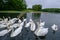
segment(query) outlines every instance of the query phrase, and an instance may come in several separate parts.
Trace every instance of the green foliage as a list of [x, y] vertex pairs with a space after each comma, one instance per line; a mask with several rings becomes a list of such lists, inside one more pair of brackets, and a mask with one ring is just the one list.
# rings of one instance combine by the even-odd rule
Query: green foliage
[[42, 9], [42, 5], [34, 5], [33, 4], [32, 9], [36, 11], [40, 11]]
[[60, 12], [60, 8], [44, 8], [46, 9], [42, 9], [42, 11], [47, 12]]
[[26, 9], [27, 6], [25, 0], [4, 0], [6, 1], [0, 0], [0, 10], [22, 10]]

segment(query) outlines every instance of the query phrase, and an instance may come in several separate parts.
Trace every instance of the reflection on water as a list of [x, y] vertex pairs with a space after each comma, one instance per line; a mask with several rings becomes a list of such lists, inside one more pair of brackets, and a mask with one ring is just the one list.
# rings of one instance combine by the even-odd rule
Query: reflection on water
[[[48, 27], [49, 29], [49, 31], [47, 35], [43, 38], [42, 39], [38, 37], [36, 38], [37, 37], [33, 34], [34, 33], [29, 30], [28, 33], [25, 29], [24, 27], [21, 33], [21, 34], [18, 35], [18, 36], [11, 38], [10, 36], [11, 32], [2, 37], [0, 37], [0, 40], [60, 40], [60, 14], [56, 14], [52, 13], [54, 14], [50, 13], [27, 13], [23, 15], [22, 15], [18, 13], [16, 14], [17, 13], [13, 14], [2, 14], [0, 13], [1, 14], [0, 17], [4, 16], [8, 15], [7, 18], [9, 16], [14, 17], [19, 16], [21, 18], [24, 16], [25, 19], [26, 17], [28, 22], [31, 17], [33, 19], [36, 24], [37, 20], [39, 23], [40, 19], [41, 19], [41, 20], [46, 22], [45, 26], [43, 27]], [[51, 26], [55, 23], [57, 26], [58, 24], [59, 30], [57, 32], [53, 32], [51, 28]], [[3, 16], [1, 16], [1, 15], [2, 15]]]

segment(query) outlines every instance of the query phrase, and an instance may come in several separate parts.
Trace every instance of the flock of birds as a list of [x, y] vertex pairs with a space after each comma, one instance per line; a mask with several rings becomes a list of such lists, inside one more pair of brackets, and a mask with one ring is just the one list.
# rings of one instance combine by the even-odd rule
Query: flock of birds
[[[32, 18], [29, 19], [29, 21], [27, 22], [27, 19], [23, 19], [23, 21], [20, 19], [19, 18], [13, 18], [8, 20], [8, 18], [4, 18], [3, 20], [0, 21], [0, 30], [1, 28], [5, 28], [6, 27], [6, 29], [4, 29], [4, 30], [0, 31], [0, 36], [3, 36], [6, 35], [7, 33], [11, 32], [10, 37], [14, 37], [18, 35], [22, 32], [23, 26], [24, 24], [26, 25], [24, 26], [27, 29], [29, 27], [30, 29], [34, 33], [35, 36], [37, 36], [37, 37], [46, 36], [48, 34], [48, 28], [45, 28], [44, 25], [45, 25], [45, 22], [42, 22], [40, 21], [40, 23], [39, 22], [36, 22], [37, 23], [37, 28], [36, 28], [36, 25], [35, 22], [32, 20]], [[58, 30], [58, 26], [55, 24], [51, 26], [51, 27], [53, 31], [57, 31]], [[18, 28], [15, 31], [14, 28]], [[12, 32], [11, 31], [12, 31]]]

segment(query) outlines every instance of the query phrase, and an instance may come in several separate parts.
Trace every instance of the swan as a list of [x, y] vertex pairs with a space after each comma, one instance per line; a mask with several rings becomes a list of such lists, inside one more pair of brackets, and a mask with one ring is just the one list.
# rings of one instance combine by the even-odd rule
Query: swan
[[11, 31], [11, 29], [7, 30], [7, 29], [0, 31], [0, 36], [4, 36], [5, 35]]
[[44, 28], [44, 27], [38, 25], [39, 27], [35, 30], [34, 34], [37, 36], [43, 36], [47, 35], [48, 31], [48, 28]]
[[31, 31], [35, 31], [36, 27], [36, 26], [32, 19], [30, 17], [30, 25], [31, 23], [30, 29]]
[[30, 18], [29, 22], [25, 25], [25, 27], [29, 27], [30, 25], [30, 30], [33, 31], [35, 31], [36, 26], [32, 19]]
[[18, 35], [20, 33], [21, 33], [24, 23], [26, 20], [25, 18], [23, 21], [19, 26], [19, 28], [18, 28], [13, 32], [11, 33], [10, 37], [14, 37]]
[[57, 31], [58, 30], [58, 26], [55, 24], [53, 25], [51, 26], [53, 27], [51, 27], [53, 31]]
[[38, 29], [34, 32], [36, 36], [46, 36], [48, 32], [48, 28], [39, 28], [39, 31]]

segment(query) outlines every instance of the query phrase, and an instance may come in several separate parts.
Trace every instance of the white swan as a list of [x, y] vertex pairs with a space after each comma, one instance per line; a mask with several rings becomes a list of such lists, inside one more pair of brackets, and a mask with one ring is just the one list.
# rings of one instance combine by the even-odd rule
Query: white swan
[[31, 27], [30, 28], [31, 31], [35, 31], [36, 27], [36, 26], [32, 19], [30, 18]]
[[58, 26], [55, 24], [53, 25], [51, 26], [53, 27], [51, 27], [53, 31], [57, 31], [58, 30]]
[[34, 33], [36, 36], [43, 36], [47, 35], [48, 32], [48, 28], [44, 28], [44, 27], [37, 25], [39, 26]]
[[29, 27], [30, 25], [30, 30], [33, 31], [35, 31], [36, 27], [36, 26], [32, 19], [30, 17], [30, 21], [25, 25], [25, 27]]
[[40, 28], [38, 29], [33, 33], [37, 36], [43, 36], [47, 35], [48, 31], [48, 28]]
[[11, 33], [10, 37], [14, 37], [18, 35], [20, 32], [21, 34], [22, 28], [23, 26], [25, 21], [27, 20], [25, 18], [24, 21], [20, 24], [19, 28], [18, 28], [13, 32]]
[[11, 31], [11, 29], [7, 30], [7, 29], [0, 31], [0, 36], [4, 36], [5, 35]]

